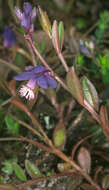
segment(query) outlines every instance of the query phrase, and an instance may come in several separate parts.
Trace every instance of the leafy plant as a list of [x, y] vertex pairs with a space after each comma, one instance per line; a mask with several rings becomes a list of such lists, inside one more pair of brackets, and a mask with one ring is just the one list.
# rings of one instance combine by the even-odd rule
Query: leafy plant
[[14, 121], [11, 117], [7, 116], [6, 118], [5, 116], [5, 121], [8, 132], [12, 134], [17, 136], [18, 134], [19, 136], [19, 132], [20, 126], [18, 122]]

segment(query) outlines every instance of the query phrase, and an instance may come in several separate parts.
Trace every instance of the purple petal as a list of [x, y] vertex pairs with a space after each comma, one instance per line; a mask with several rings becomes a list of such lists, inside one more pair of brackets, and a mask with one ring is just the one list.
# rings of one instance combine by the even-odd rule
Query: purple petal
[[57, 84], [55, 79], [51, 77], [49, 79], [48, 77], [49, 88], [56, 88]]
[[39, 65], [35, 67], [31, 70], [31, 72], [38, 73], [42, 72], [47, 70], [46, 67]]
[[30, 28], [31, 22], [31, 18], [30, 17], [26, 17], [24, 14], [21, 21], [21, 25], [28, 30]]
[[11, 26], [9, 26], [5, 28], [3, 35], [3, 41], [4, 47], [8, 47], [7, 48], [12, 46], [16, 44], [16, 36], [14, 32], [15, 31], [13, 31]]
[[37, 81], [34, 77], [33, 79], [30, 79], [27, 84], [26, 86], [30, 88], [30, 89], [34, 89], [37, 83]]
[[90, 54], [90, 50], [89, 52], [88, 48], [85, 47], [85, 45], [80, 45], [80, 51], [84, 54], [89, 55]]
[[23, 15], [23, 14], [19, 8], [15, 6], [14, 10], [15, 12], [15, 13], [19, 19], [20, 21], [22, 19]]
[[30, 16], [30, 15], [32, 11], [32, 7], [30, 3], [26, 2], [23, 4], [24, 15], [25, 13], [26, 16]]
[[46, 89], [49, 88], [56, 88], [56, 82], [53, 78], [49, 76], [50, 77], [43, 76], [41, 76], [37, 78], [37, 84], [41, 87]]
[[32, 11], [31, 18], [34, 19], [32, 18], [36, 17], [37, 11], [36, 7], [34, 7]]
[[35, 78], [36, 75], [34, 73], [30, 72], [24, 72], [14, 77], [14, 79], [19, 80], [17, 81], [29, 80]]

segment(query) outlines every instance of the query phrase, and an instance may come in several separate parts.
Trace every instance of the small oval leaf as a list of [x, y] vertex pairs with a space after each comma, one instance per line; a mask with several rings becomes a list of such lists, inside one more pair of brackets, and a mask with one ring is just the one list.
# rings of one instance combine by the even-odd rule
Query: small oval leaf
[[104, 127], [109, 126], [109, 122], [108, 115], [106, 107], [102, 105], [100, 109], [100, 115], [101, 121]]
[[87, 173], [89, 173], [91, 168], [91, 157], [89, 152], [85, 147], [81, 147], [78, 154], [77, 158], [80, 165], [83, 170]]
[[102, 180], [102, 185], [103, 189], [108, 190], [109, 188], [109, 174], [108, 174], [104, 176]]
[[30, 177], [35, 179], [41, 177], [42, 175], [38, 168], [31, 162], [28, 160], [26, 160], [25, 163], [25, 167], [27, 172], [30, 176]]
[[59, 53], [60, 51], [59, 38], [59, 34], [57, 22], [58, 21], [54, 20], [52, 28], [52, 39], [53, 45], [57, 52]]
[[66, 130], [64, 124], [62, 120], [60, 120], [55, 129], [53, 133], [53, 140], [55, 147], [56, 147], [62, 150], [64, 147], [66, 140]]
[[69, 70], [68, 74], [67, 72], [67, 79], [66, 77], [67, 83], [67, 84], [72, 94], [77, 101], [82, 105], [83, 105], [84, 99], [83, 91], [82, 90], [82, 86], [78, 77], [75, 71], [74, 67], [71, 67]]
[[16, 163], [12, 163], [14, 171], [17, 177], [22, 181], [27, 181], [26, 175], [24, 173], [23, 169]]
[[47, 13], [43, 11], [40, 7], [38, 7], [39, 13], [39, 18], [41, 25], [43, 29], [48, 35], [51, 39], [51, 33], [52, 29], [51, 28], [51, 24], [49, 19]]
[[99, 98], [96, 90], [94, 86], [85, 75], [84, 78], [83, 76], [81, 80], [82, 84], [82, 88], [84, 93], [84, 96], [87, 101], [90, 105], [91, 106], [97, 111], [98, 111], [99, 105]]
[[60, 48], [61, 50], [63, 46], [64, 36], [64, 29], [63, 22], [61, 20], [58, 27], [59, 35], [59, 40]]

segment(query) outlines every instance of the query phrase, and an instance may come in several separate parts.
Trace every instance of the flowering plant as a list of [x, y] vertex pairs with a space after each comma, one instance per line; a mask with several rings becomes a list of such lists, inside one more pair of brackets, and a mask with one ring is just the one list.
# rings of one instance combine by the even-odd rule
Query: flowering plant
[[22, 85], [21, 89], [20, 90], [20, 95], [25, 97], [25, 98], [30, 100], [33, 99], [34, 99], [34, 93], [33, 91], [36, 85], [36, 84], [45, 89], [50, 88], [56, 88], [56, 82], [50, 75], [50, 71], [48, 70], [43, 66], [37, 65], [39, 66], [31, 67], [30, 69], [30, 67], [25, 70], [28, 70], [24, 72], [19, 75], [15, 76], [14, 78], [19, 81], [28, 80], [28, 83], [26, 85]]
[[16, 35], [14, 31], [13, 31], [11, 26], [7, 26], [9, 27], [6, 27], [3, 33], [3, 44], [5, 48], [8, 48], [14, 46], [16, 43]]
[[[77, 134], [73, 133], [74, 129], [85, 117], [85, 127], [86, 125], [86, 118], [90, 125], [97, 129], [96, 135], [100, 134], [105, 140], [109, 141], [109, 125], [108, 112], [105, 106], [100, 104], [99, 96], [96, 89], [87, 76], [82, 76], [80, 80], [79, 76], [83, 74], [77, 68], [78, 64], [77, 60], [81, 60], [81, 54], [82, 54], [95, 61], [95, 56], [94, 51], [96, 47], [92, 40], [88, 43], [83, 43], [79, 44], [79, 49], [77, 46], [74, 37], [73, 40], [77, 51], [78, 49], [77, 55], [72, 55], [75, 59], [73, 67], [72, 64], [72, 56], [71, 58], [71, 62], [66, 63], [65, 55], [63, 51], [64, 39], [64, 26], [62, 21], [58, 23], [55, 19], [52, 25], [45, 11], [42, 10], [41, 7], [36, 8], [32, 8], [32, 5], [28, 2], [24, 2], [22, 11], [17, 5], [10, 11], [14, 12], [14, 18], [18, 18], [20, 26], [24, 28], [24, 36], [18, 31], [16, 33], [20, 38], [18, 44], [12, 53], [12, 47], [9, 51], [14, 55], [10, 62], [0, 59], [0, 63], [4, 64], [14, 71], [14, 73], [9, 71], [7, 75], [7, 80], [0, 76], [0, 86], [8, 95], [8, 99], [3, 102], [0, 106], [0, 113], [2, 109], [4, 109], [5, 115], [3, 112], [3, 125], [6, 124], [7, 128], [12, 131], [14, 127], [14, 134], [18, 137], [14, 138], [0, 138], [1, 141], [7, 140], [14, 141], [16, 140], [28, 142], [44, 151], [44, 159], [39, 159], [40, 166], [43, 160], [53, 154], [61, 159], [61, 163], [57, 163], [58, 161], [56, 157], [53, 158], [56, 162], [55, 166], [58, 167], [51, 171], [51, 176], [37, 168], [33, 163], [26, 159], [25, 162], [25, 170], [31, 178], [37, 179], [35, 180], [28, 180], [24, 172], [17, 162], [13, 161], [5, 162], [3, 170], [7, 171], [7, 167], [11, 168], [10, 175], [14, 172], [19, 179], [25, 182], [25, 184], [16, 185], [8, 184], [0, 184], [0, 189], [21, 190], [28, 186], [44, 180], [51, 179], [51, 177], [68, 176], [66, 177], [73, 176], [77, 180], [70, 189], [80, 188], [101, 190], [100, 184], [97, 180], [97, 175], [101, 170], [101, 166], [90, 174], [92, 169], [91, 164], [93, 160], [90, 153], [94, 145], [89, 142], [84, 144], [85, 146], [81, 144], [96, 134], [89, 135], [81, 138], [80, 127], [77, 133], [78, 138], [76, 140], [77, 142], [74, 146], [73, 137]], [[33, 32], [37, 35], [37, 32], [35, 33], [34, 20], [37, 14], [38, 14], [42, 27], [55, 51], [55, 55], [51, 65], [45, 52], [42, 56], [42, 52], [39, 49], [34, 38]], [[11, 47], [16, 44], [16, 37], [14, 30], [17, 30], [16, 26], [13, 31], [9, 25], [5, 30], [3, 34], [3, 47]], [[30, 131], [36, 136], [35, 140], [20, 135], [19, 125], [23, 126]], [[24, 119], [22, 112], [17, 118], [17, 111], [13, 110], [14, 106], [23, 111], [24, 115]], [[84, 116], [86, 109], [92, 116], [93, 120]], [[16, 81], [24, 81], [20, 88], [16, 85]], [[49, 122], [52, 117], [54, 122], [53, 125]], [[80, 104], [75, 111], [76, 102]], [[104, 181], [108, 181], [109, 175], [107, 175]], [[104, 65], [106, 59], [102, 59], [103, 65]], [[26, 98], [25, 102], [20, 96]], [[41, 124], [41, 115], [43, 117], [43, 121]], [[108, 159], [103, 155], [102, 157], [108, 161]], [[83, 179], [84, 177], [88, 182], [87, 184]], [[6, 48], [5, 50], [6, 56], [8, 57]], [[25, 119], [25, 113], [29, 117]], [[58, 168], [61, 173], [56, 172]], [[91, 177], [95, 171], [94, 178]], [[85, 67], [85, 72], [89, 70]], [[21, 68], [25, 68], [24, 72]], [[52, 126], [52, 130], [48, 130]], [[0, 128], [1, 126], [1, 119], [0, 121]], [[3, 108], [7, 106], [6, 109]]]
[[17, 7], [15, 7], [15, 11], [16, 15], [20, 21], [22, 27], [23, 26], [28, 32], [31, 28], [33, 31], [33, 27], [32, 29], [33, 25], [33, 20], [36, 16], [36, 11], [37, 13], [36, 8], [31, 9], [33, 8], [32, 7], [30, 3], [26, 2], [23, 4], [23, 11], [22, 11]]

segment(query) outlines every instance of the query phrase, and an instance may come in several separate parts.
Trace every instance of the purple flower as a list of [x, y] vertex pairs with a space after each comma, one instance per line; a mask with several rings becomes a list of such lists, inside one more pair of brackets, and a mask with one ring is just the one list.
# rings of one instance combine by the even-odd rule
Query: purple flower
[[90, 55], [90, 52], [87, 47], [84, 46], [86, 45], [81, 45], [80, 43], [80, 50], [83, 54], [88, 55]]
[[32, 22], [33, 24], [33, 19], [36, 15], [36, 8], [31, 9], [33, 8], [32, 7], [30, 3], [26, 2], [23, 4], [23, 12], [17, 7], [15, 7], [15, 12], [20, 21], [22, 27], [23, 26], [28, 32], [31, 28], [32, 26], [33, 28]]
[[30, 99], [34, 99], [34, 93], [33, 91], [36, 85], [38, 85], [43, 88], [45, 89], [50, 88], [56, 88], [56, 83], [55, 79], [53, 79], [50, 75], [50, 71], [46, 69], [46, 67], [38, 65], [38, 66], [33, 67], [29, 67], [29, 69], [26, 69], [26, 71], [14, 77], [16, 80], [21, 81], [28, 80], [27, 84], [26, 85], [22, 85], [21, 90], [20, 88], [20, 92], [19, 90], [21, 96], [26, 98], [27, 99], [32, 100]]
[[11, 47], [16, 44], [16, 36], [14, 32], [15, 31], [13, 31], [11, 26], [7, 26], [9, 27], [6, 27], [3, 33], [3, 44], [5, 48], [7, 48]]

